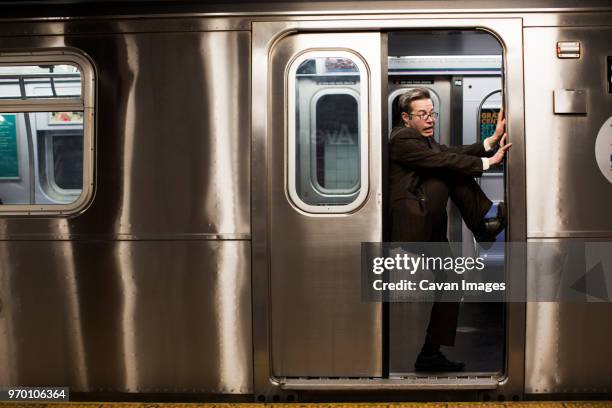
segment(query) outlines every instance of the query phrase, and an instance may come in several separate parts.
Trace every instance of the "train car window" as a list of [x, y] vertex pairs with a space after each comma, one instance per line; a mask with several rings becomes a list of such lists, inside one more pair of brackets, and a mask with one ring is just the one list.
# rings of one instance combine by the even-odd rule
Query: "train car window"
[[77, 54], [67, 53], [56, 54], [42, 53], [38, 55], [17, 56], [3, 55], [0, 59], [0, 198], [2, 202], [0, 214], [71, 214], [79, 211], [91, 198], [93, 185], [93, 69], [86, 59]]
[[368, 82], [366, 64], [356, 55], [346, 51], [313, 51], [301, 55], [290, 65], [288, 83], [288, 189], [292, 201], [303, 210], [314, 213], [338, 213], [350, 211], [360, 205], [367, 193], [367, 102], [367, 90]]

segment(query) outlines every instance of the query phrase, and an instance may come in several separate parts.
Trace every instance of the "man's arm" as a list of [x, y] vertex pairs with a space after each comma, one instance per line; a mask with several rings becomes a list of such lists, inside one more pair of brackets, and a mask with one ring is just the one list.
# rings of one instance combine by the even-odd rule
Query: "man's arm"
[[428, 147], [425, 140], [412, 137], [406, 137], [402, 135], [398, 135], [391, 140], [390, 153], [391, 159], [404, 166], [415, 169], [428, 170], [442, 170], [474, 177], [482, 176], [483, 168], [483, 160], [474, 156], [458, 153], [450, 149], [446, 149], [436, 152]]
[[487, 150], [487, 147], [484, 143], [478, 142], [473, 144], [460, 146], [452, 146], [440, 145], [441, 150], [453, 153], [478, 157], [486, 157], [491, 149]]

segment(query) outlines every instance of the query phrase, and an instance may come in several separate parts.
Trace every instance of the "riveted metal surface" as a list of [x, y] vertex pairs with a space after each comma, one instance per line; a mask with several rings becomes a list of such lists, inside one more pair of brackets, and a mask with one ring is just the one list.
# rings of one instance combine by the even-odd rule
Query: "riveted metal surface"
[[213, 31], [250, 30], [250, 20], [245, 18], [219, 18], [209, 17], [197, 18], [192, 16], [178, 19], [174, 18], [151, 17], [146, 19], [136, 19], [124, 18], [119, 20], [121, 24], [117, 24], [117, 19], [107, 18], [82, 18], [62, 19], [54, 22], [52, 18], [44, 22], [28, 20], [17, 22], [13, 20], [6, 20], [2, 22], [2, 29], [0, 33], [0, 37], [27, 35], [31, 36], [50, 35], [87, 35], [119, 33], [125, 34], [130, 33], [145, 33]]
[[[612, 235], [612, 220], [609, 216], [608, 202], [612, 199], [612, 186], [600, 172], [595, 158], [595, 142], [598, 130], [611, 114], [612, 97], [607, 91], [604, 70], [605, 56], [612, 54], [612, 48], [607, 40], [612, 32], [612, 27], [584, 27], [576, 28], [525, 28], [525, 72], [528, 222], [528, 236], [535, 238], [550, 238], [558, 242], [559, 257], [528, 267], [528, 283], [553, 291], [562, 279], [559, 258], [563, 256], [565, 243], [571, 244], [571, 240], [557, 239], [567, 237], [582, 239], [609, 239]], [[612, 361], [606, 349], [612, 338], [612, 328], [609, 317], [612, 310], [609, 303], [588, 303], [584, 300], [573, 303], [529, 303], [527, 307], [525, 392], [530, 393], [603, 393], [612, 391]], [[553, 91], [558, 89], [586, 90], [586, 114], [553, 114]], [[581, 58], [562, 60], [556, 57], [556, 41], [579, 41], [584, 48]]]
[[[71, 218], [1, 218], [0, 317], [0, 385], [65, 384], [75, 391], [220, 393], [247, 394], [252, 390], [250, 271], [250, 137], [249, 91], [250, 33], [234, 32], [75, 35], [71, 36], [29, 36], [2, 39], [2, 52], [78, 49], [92, 59], [97, 77], [95, 198], [86, 212]], [[122, 22], [106, 21], [99, 26], [100, 31], [112, 32]]]
[[116, 392], [249, 394], [252, 386], [252, 369], [250, 295], [250, 243], [246, 241], [56, 242], [4, 242], [0, 243], [0, 297], [4, 306], [0, 313], [0, 386], [68, 386], [71, 391]]
[[[595, 141], [600, 127], [611, 115], [612, 95], [607, 92], [606, 80], [604, 72], [606, 55], [612, 55], [612, 46], [608, 40], [612, 32], [612, 27], [588, 28], [525, 28], [525, 104], [528, 219], [528, 237], [612, 237], [612, 219], [609, 215], [609, 203], [612, 199], [612, 185], [600, 172], [595, 157]], [[586, 114], [553, 114], [553, 91], [560, 89], [584, 90], [587, 94], [586, 100], [587, 110]], [[585, 51], [580, 59], [558, 59], [556, 55], [556, 42], [565, 40], [580, 41]]]
[[[606, 350], [612, 339], [612, 304], [608, 302], [588, 302], [585, 294], [576, 292], [575, 296], [570, 298], [566, 294], [563, 302], [527, 302], [525, 392], [534, 394], [593, 393], [607, 393], [612, 391], [612, 356]], [[590, 261], [585, 254], [579, 254], [569, 250], [576, 241], [568, 239], [547, 240], [546, 256], [530, 257], [527, 270], [527, 279], [528, 289], [551, 298], [550, 294], [560, 293], [564, 287], [568, 287], [584, 274], [584, 265]], [[529, 240], [534, 243], [543, 241]]]
[[[286, 179], [295, 175], [286, 173], [287, 124], [277, 119], [271, 128], [270, 177], [271, 251], [272, 357], [274, 374], [281, 377], [324, 376], [380, 376], [382, 372], [381, 304], [360, 302], [360, 259], [361, 242], [380, 241], [382, 237], [380, 142], [381, 75], [380, 70], [380, 33], [364, 34], [307, 34], [287, 37], [277, 44], [271, 55], [271, 94], [273, 98], [271, 118], [283, 118], [287, 104], [284, 78], [289, 62], [298, 54], [308, 49], [352, 49], [368, 64], [361, 81], [366, 83], [366, 92], [361, 94], [360, 107], [365, 105], [370, 118], [360, 115], [361, 126], [366, 127], [365, 138], [360, 139], [360, 146], [371, 146], [361, 160], [361, 168], [370, 164], [366, 179], [360, 178], [362, 192], [366, 198], [358, 209], [342, 214], [305, 214], [294, 206], [288, 198]], [[299, 239], [292, 239], [297, 232]]]
[[[148, 234], [165, 237], [175, 234], [250, 234], [250, 203], [249, 66], [250, 34], [246, 32], [208, 32], [204, 33], [110, 35], [62, 37], [28, 37], [2, 40], [3, 50], [75, 47], [90, 56], [97, 70], [96, 138], [96, 197], [87, 211], [78, 217], [70, 219], [0, 219], [0, 236], [36, 235], [38, 239], [53, 239], [60, 234], [122, 234], [144, 236]], [[120, 23], [108, 22], [109, 28]]]

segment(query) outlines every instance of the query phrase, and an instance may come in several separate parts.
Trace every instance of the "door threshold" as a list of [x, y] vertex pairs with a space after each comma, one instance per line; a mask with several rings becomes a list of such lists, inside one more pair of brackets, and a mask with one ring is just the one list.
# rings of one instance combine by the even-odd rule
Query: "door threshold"
[[389, 372], [389, 378], [392, 379], [429, 378], [468, 378], [491, 379], [498, 380], [503, 377], [503, 373], [500, 371], [471, 371], [440, 373], [433, 373], [409, 371], [402, 372], [402, 371]]
[[486, 377], [480, 377], [469, 374], [464, 375], [435, 376], [415, 375], [408, 377], [382, 379], [384, 378], [277, 378], [280, 388], [287, 390], [328, 390], [332, 391], [353, 390], [409, 390], [416, 389], [421, 390], [425, 389], [436, 390], [461, 390], [484, 389], [496, 389], [500, 382], [495, 378], [490, 376]]

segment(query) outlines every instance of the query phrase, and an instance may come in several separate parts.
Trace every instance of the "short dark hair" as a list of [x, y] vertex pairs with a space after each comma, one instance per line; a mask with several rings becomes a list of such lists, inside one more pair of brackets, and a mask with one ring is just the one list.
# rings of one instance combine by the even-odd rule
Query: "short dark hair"
[[430, 93], [427, 89], [416, 87], [418, 88], [413, 88], [407, 91], [399, 97], [398, 103], [400, 112], [411, 113], [411, 104], [413, 101], [425, 99], [431, 99]]

